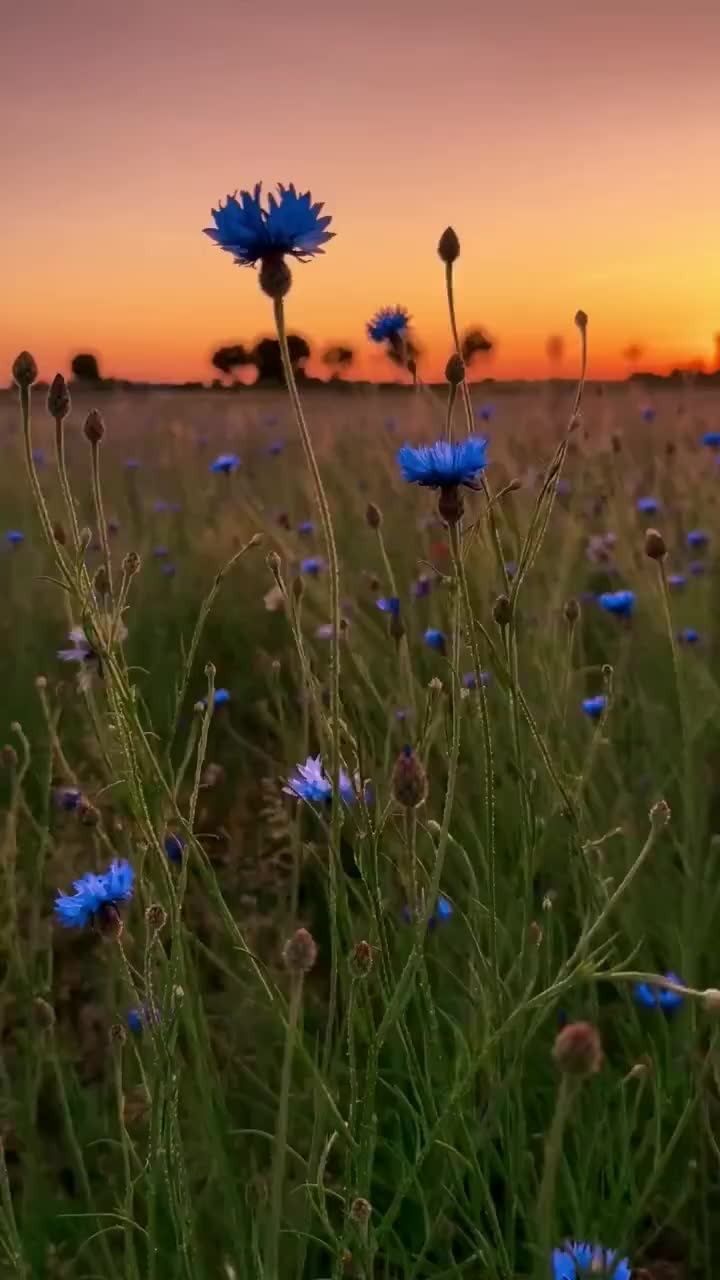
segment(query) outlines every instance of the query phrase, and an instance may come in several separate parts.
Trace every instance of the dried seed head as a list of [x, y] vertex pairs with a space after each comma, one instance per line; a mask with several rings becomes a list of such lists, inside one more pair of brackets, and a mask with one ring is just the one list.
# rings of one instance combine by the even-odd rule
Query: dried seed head
[[457, 386], [461, 385], [465, 377], [465, 364], [460, 355], [453, 353], [448, 360], [445, 369], [445, 376], [447, 381], [453, 386]]
[[57, 373], [54, 378], [49, 390], [47, 400], [48, 413], [58, 422], [63, 420], [69, 413], [71, 405], [71, 401], [66, 382], [62, 374]]
[[369, 1201], [363, 1198], [356, 1198], [351, 1204], [349, 1216], [358, 1226], [365, 1228], [369, 1222], [372, 1212], [372, 1207]]
[[570, 598], [564, 603], [563, 611], [565, 618], [570, 625], [574, 625], [578, 620], [580, 616], [580, 606], [578, 601], [574, 598]]
[[94, 446], [98, 444], [102, 439], [105, 433], [105, 428], [103, 420], [100, 414], [96, 409], [92, 409], [88, 414], [83, 425], [83, 431], [88, 441]]
[[149, 928], [158, 933], [165, 925], [167, 918], [166, 913], [162, 905], [156, 903], [151, 905], [146, 909], [145, 918]]
[[350, 961], [350, 970], [353, 977], [358, 978], [366, 978], [370, 973], [373, 966], [373, 952], [370, 944], [366, 941], [361, 941], [356, 943], [351, 954]]
[[663, 829], [670, 821], [671, 812], [666, 800], [661, 799], [652, 806], [649, 813], [649, 818], [653, 831], [657, 832]]
[[127, 1039], [127, 1035], [125, 1027], [120, 1024], [115, 1024], [111, 1026], [109, 1034], [111, 1045], [115, 1045], [120, 1046], [124, 1045]]
[[438, 253], [442, 261], [447, 264], [451, 264], [458, 259], [460, 252], [460, 244], [458, 236], [452, 227], [448, 226], [441, 235], [437, 248]]
[[44, 1030], [51, 1030], [55, 1023], [55, 1012], [51, 1005], [42, 997], [36, 997], [33, 1001], [33, 1012], [37, 1025]]
[[652, 528], [645, 531], [645, 552], [648, 557], [655, 560], [661, 560], [667, 555], [667, 549], [665, 541], [660, 532]]
[[61, 546], [66, 546], [66, 535], [62, 524], [57, 521], [53, 523], [53, 536], [56, 543]]
[[290, 290], [292, 282], [292, 275], [290, 269], [282, 256], [278, 255], [263, 259], [259, 276], [260, 287], [266, 295], [276, 300], [283, 298]]
[[366, 521], [369, 527], [373, 529], [378, 529], [382, 523], [382, 515], [380, 510], [374, 503], [370, 502], [367, 506], [366, 511]]
[[409, 809], [417, 808], [424, 802], [427, 796], [428, 786], [427, 776], [424, 766], [410, 746], [406, 746], [397, 759], [392, 773], [392, 790], [395, 800], [402, 806]]
[[498, 626], [505, 627], [509, 625], [512, 619], [512, 609], [509, 598], [504, 593], [497, 597], [492, 609], [493, 617]]
[[16, 768], [18, 763], [18, 757], [17, 752], [11, 744], [5, 744], [2, 749], [2, 755], [4, 764], [10, 768]]
[[28, 388], [36, 381], [38, 373], [37, 365], [33, 356], [27, 351], [22, 351], [16, 358], [12, 367], [12, 376], [17, 385], [22, 388]]
[[317, 946], [309, 931], [300, 927], [284, 945], [282, 955], [285, 965], [290, 972], [298, 975], [307, 973], [314, 967], [317, 957]]
[[127, 577], [133, 576], [140, 570], [141, 562], [139, 555], [133, 551], [129, 551], [122, 560], [122, 570]]
[[569, 1023], [557, 1034], [553, 1048], [553, 1058], [561, 1073], [577, 1077], [585, 1077], [599, 1072], [603, 1061], [603, 1051], [598, 1031], [592, 1024], [585, 1022]]

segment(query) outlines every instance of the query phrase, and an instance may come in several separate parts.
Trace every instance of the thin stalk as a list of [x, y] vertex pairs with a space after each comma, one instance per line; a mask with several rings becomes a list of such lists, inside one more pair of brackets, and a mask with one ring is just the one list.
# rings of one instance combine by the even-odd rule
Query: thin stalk
[[264, 1280], [280, 1280], [279, 1265], [279, 1247], [281, 1227], [282, 1197], [287, 1147], [290, 1086], [296, 1036], [303, 991], [303, 973], [292, 975], [292, 984], [289, 1002], [287, 1026], [279, 1096], [270, 1199], [270, 1210], [264, 1258]]
[[64, 429], [62, 417], [56, 417], [55, 422], [55, 439], [57, 467], [61, 490], [70, 525], [70, 530], [75, 553], [79, 553], [80, 543], [80, 532], [75, 505], [67, 472], [64, 443]]
[[556, 1193], [558, 1173], [562, 1153], [564, 1133], [572, 1104], [577, 1090], [577, 1082], [567, 1074], [562, 1074], [551, 1126], [546, 1140], [543, 1173], [537, 1203], [537, 1236], [539, 1249], [535, 1275], [544, 1279], [549, 1273], [551, 1249], [555, 1236], [554, 1226]]
[[102, 493], [100, 473], [100, 456], [99, 441], [93, 441], [91, 445], [91, 459], [92, 493], [98, 530], [102, 551], [107, 583], [107, 595], [112, 602], [112, 569], [110, 549]]

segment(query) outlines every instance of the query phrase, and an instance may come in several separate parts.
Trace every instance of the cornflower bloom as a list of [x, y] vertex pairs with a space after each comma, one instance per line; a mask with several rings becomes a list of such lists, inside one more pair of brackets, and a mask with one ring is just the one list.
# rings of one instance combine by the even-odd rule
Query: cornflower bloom
[[117, 917], [117, 906], [131, 898], [133, 892], [134, 870], [128, 861], [121, 859], [113, 861], [107, 871], [99, 876], [89, 871], [73, 883], [74, 895], [67, 895], [59, 890], [55, 904], [55, 913], [60, 923], [65, 927], [81, 928], [88, 923], [103, 923]]
[[[636, 1002], [644, 1007], [652, 1009], [659, 1008], [665, 1011], [672, 1011], [682, 1004], [685, 997], [678, 992], [662, 987], [655, 986], [646, 982], [636, 983], [633, 989]], [[685, 985], [680, 978], [671, 971], [662, 976], [679, 986]]]

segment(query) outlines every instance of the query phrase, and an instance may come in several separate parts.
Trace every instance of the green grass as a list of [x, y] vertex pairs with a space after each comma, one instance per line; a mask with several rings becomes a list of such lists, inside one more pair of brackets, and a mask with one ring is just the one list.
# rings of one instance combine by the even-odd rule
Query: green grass
[[[281, 394], [102, 396], [106, 435], [99, 450], [117, 603], [125, 555], [138, 552], [142, 568], [128, 583], [124, 644], [104, 644], [103, 674], [84, 693], [57, 654], [73, 621], [94, 628], [105, 606], [90, 583], [103, 558], [95, 543], [76, 561], [53, 458], [54, 428], [35, 394], [32, 444], [45, 454], [37, 471], [51, 518], [65, 526], [66, 590], [29, 494], [16, 396], [0, 402], [5, 464], [0, 480], [5, 526], [25, 531], [25, 544], [0, 551], [4, 768], [0, 911], [1, 1117], [5, 1161], [0, 1200], [0, 1274], [138, 1280], [321, 1280], [342, 1275], [389, 1280], [548, 1280], [548, 1250], [568, 1238], [603, 1242], [652, 1274], [711, 1277], [720, 1246], [720, 1085], [716, 1019], [693, 994], [670, 1016], [635, 1003], [632, 975], [676, 972], [696, 993], [720, 985], [716, 940], [720, 913], [720, 706], [717, 495], [720, 471], [699, 437], [719, 420], [715, 396], [689, 388], [657, 393], [655, 423], [642, 422], [634, 388], [587, 389], [581, 427], [565, 437], [572, 396], [542, 388], [495, 395], [487, 476], [492, 495], [521, 480], [492, 505], [504, 563], [525, 564], [509, 627], [496, 624], [493, 605], [505, 588], [483, 493], [468, 493], [459, 544], [435, 516], [436, 496], [399, 480], [396, 446], [443, 435], [447, 404], [436, 392], [309, 394], [303, 402], [331, 510], [339, 556], [342, 613], [339, 748], [344, 768], [369, 784], [365, 798], [336, 812], [299, 804], [281, 790], [297, 762], [320, 752], [330, 771], [329, 640], [315, 633], [331, 619], [328, 575], [300, 576], [300, 559], [326, 553], [294, 419]], [[61, 929], [52, 918], [55, 891], [117, 856], [131, 859], [138, 878], [120, 939]], [[602, 1070], [565, 1090], [551, 1051], [564, 1021], [594, 1023], [605, 1047]], [[97, 532], [82, 395], [65, 426], [69, 473], [81, 527]], [[427, 802], [408, 812], [393, 797], [393, 765], [407, 742], [428, 772]], [[312, 932], [319, 955], [302, 980], [283, 965], [282, 947], [301, 925]], [[643, 552], [648, 522], [665, 534], [668, 573], [686, 573], [686, 587], [664, 594], [660, 567]], [[631, 622], [603, 613], [589, 595], [623, 585], [637, 594]], [[53, 796], [60, 785], [78, 785], [91, 803], [85, 818], [59, 810]], [[405, 636], [397, 641], [374, 601], [395, 588]], [[125, 1030], [128, 1010], [147, 1002], [161, 1013], [139, 1036]], [[231, 478], [209, 473], [211, 458], [231, 448], [244, 463]], [[562, 440], [568, 443], [560, 493], [542, 478]], [[598, 723], [583, 715], [581, 699], [605, 691], [610, 704]], [[168, 862], [162, 844], [169, 830], [187, 841], [182, 866]], [[590, 537], [615, 533], [606, 563], [590, 562]], [[451, 918], [425, 929], [438, 889], [453, 906]], [[230, 701], [212, 714], [199, 705], [213, 687], [229, 689]], [[484, 696], [461, 683], [477, 664], [490, 674]], [[428, 626], [446, 632], [445, 657], [422, 643]], [[639, 516], [635, 499], [650, 494], [662, 504], [657, 516]], [[707, 529], [709, 549], [689, 551], [686, 533]], [[433, 580], [427, 599], [411, 594], [419, 572]], [[218, 573], [233, 557], [205, 616], [201, 611]], [[409, 924], [402, 913], [415, 892], [421, 919]], [[365, 519], [368, 501], [383, 512], [379, 531]], [[580, 599], [580, 621], [568, 624], [564, 603]], [[156, 903], [167, 917], [159, 930], [144, 915]], [[701, 633], [695, 647], [676, 640], [686, 625]]]

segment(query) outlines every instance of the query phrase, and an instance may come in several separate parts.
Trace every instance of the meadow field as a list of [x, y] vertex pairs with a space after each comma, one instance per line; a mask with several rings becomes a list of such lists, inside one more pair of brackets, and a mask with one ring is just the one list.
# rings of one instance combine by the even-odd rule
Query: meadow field
[[[587, 386], [576, 418], [573, 385], [470, 386], [472, 424], [459, 396], [448, 427], [448, 388], [300, 392], [334, 529], [339, 569], [336, 617], [327, 542], [291, 405], [284, 392], [76, 392], [58, 430], [40, 389], [1, 395], [2, 770], [0, 1275], [84, 1280], [576, 1280], [689, 1280], [717, 1276], [720, 1256], [720, 614], [720, 395], [688, 383], [647, 393], [634, 383]], [[482, 484], [464, 490], [464, 511], [438, 513], [437, 492], [402, 479], [398, 448], [466, 434], [489, 438]], [[75, 880], [96, 906], [72, 919]], [[329, 669], [336, 634], [340, 665], [338, 701]]]

